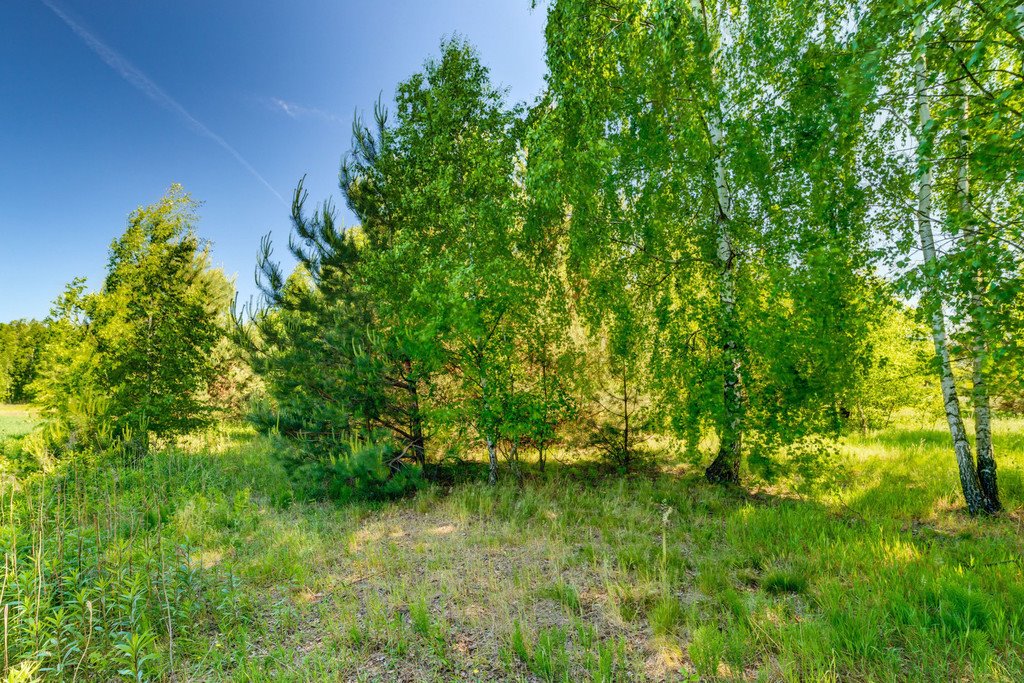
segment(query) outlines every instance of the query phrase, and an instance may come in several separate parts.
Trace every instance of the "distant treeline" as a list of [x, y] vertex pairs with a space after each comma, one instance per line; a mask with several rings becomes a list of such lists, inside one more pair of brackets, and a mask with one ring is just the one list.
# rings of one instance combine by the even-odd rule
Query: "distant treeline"
[[47, 328], [45, 324], [34, 320], [19, 320], [8, 323], [0, 323], [0, 402], [25, 403], [31, 398], [30, 387], [36, 376], [39, 357], [46, 340]]

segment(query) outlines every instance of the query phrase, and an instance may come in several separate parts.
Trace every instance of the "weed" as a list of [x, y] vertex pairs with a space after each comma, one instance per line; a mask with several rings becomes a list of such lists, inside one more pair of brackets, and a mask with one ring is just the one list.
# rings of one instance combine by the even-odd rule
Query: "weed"
[[683, 620], [683, 611], [678, 599], [672, 596], [666, 596], [659, 601], [651, 612], [649, 620], [654, 635], [665, 636], [672, 635]]
[[808, 582], [807, 576], [799, 570], [791, 567], [779, 567], [766, 571], [761, 580], [761, 587], [770, 594], [776, 595], [786, 593], [792, 593], [796, 594], [803, 593], [807, 590]]
[[699, 675], [708, 678], [717, 675], [719, 665], [725, 652], [725, 640], [721, 632], [715, 624], [702, 624], [692, 631], [688, 647], [688, 653]]
[[561, 579], [543, 591], [541, 595], [555, 600], [563, 605], [570, 614], [579, 614], [581, 611], [581, 604], [577, 588]]

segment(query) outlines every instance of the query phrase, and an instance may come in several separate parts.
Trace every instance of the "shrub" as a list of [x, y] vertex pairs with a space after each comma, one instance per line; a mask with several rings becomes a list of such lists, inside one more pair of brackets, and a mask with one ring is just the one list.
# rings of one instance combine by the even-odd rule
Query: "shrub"
[[360, 501], [387, 501], [410, 495], [421, 489], [424, 484], [421, 468], [404, 461], [397, 446], [389, 440], [366, 440], [353, 438], [339, 446], [339, 452], [320, 459], [309, 460], [309, 454], [284, 444], [279, 452], [287, 469], [291, 472], [300, 496], [308, 498], [328, 498], [339, 502]]

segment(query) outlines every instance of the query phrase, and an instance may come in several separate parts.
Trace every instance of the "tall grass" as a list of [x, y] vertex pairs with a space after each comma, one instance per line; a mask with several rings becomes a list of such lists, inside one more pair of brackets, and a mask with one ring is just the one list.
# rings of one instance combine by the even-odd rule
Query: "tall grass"
[[4, 492], [0, 523], [4, 670], [8, 680], [583, 680], [1024, 680], [1024, 518], [1024, 423], [1001, 422], [995, 436], [1006, 514], [994, 519], [970, 518], [962, 509], [952, 457], [942, 428], [906, 427], [848, 439], [841, 449], [841, 487], [799, 496], [783, 483], [747, 493], [707, 486], [698, 474], [668, 462], [661, 472], [626, 478], [596, 476], [591, 467], [550, 463], [545, 476], [533, 471], [522, 488], [511, 480], [493, 488], [474, 483], [428, 491], [391, 505], [333, 505], [299, 500], [273, 457], [274, 441], [229, 431], [130, 464], [113, 455], [72, 463]]
[[201, 548], [201, 534], [188, 524], [188, 508], [204, 501], [213, 501], [212, 516], [221, 515], [229, 525], [244, 519], [244, 502], [238, 497], [224, 501], [224, 490], [235, 489], [239, 482], [206, 453], [201, 455], [172, 448], [131, 464], [118, 454], [76, 459], [48, 476], [36, 476], [6, 488], [0, 508], [0, 545], [5, 549], [1, 593], [4, 671], [18, 671], [18, 664], [29, 662], [24, 669], [51, 680], [104, 680], [114, 677], [143, 680], [175, 672], [175, 661], [202, 655], [207, 632], [229, 630], [242, 623], [247, 613], [239, 582], [229, 563], [208, 564]]

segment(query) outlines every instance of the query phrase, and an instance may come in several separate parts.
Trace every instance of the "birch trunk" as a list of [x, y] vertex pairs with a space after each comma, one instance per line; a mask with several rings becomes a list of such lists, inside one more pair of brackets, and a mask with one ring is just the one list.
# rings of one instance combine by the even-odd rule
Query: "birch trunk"
[[[736, 315], [735, 252], [731, 230], [732, 213], [734, 201], [725, 168], [722, 112], [719, 104], [717, 109], [708, 119], [708, 129], [714, 162], [714, 177], [716, 196], [717, 257], [720, 265], [719, 286], [719, 306], [723, 386], [723, 417], [719, 426], [719, 453], [705, 472], [706, 479], [715, 483], [739, 483], [744, 417], [741, 375], [742, 367], [739, 327]], [[705, 33], [709, 33], [709, 19], [706, 5], [700, 0], [691, 0], [691, 11], [704, 28]], [[721, 41], [724, 31], [721, 16], [717, 20], [717, 36]], [[715, 58], [714, 51], [709, 57]]]
[[509, 463], [515, 477], [518, 486], [522, 487], [524, 479], [523, 473], [519, 457], [519, 438], [516, 437], [511, 440], [509, 455]]
[[[996, 466], [991, 431], [991, 403], [985, 378], [987, 349], [983, 334], [983, 321], [985, 314], [983, 295], [987, 285], [982, 268], [978, 268], [973, 278], [971, 296], [972, 326], [972, 399], [974, 407], [977, 468], [980, 485], [986, 500], [986, 511], [995, 512], [1003, 509], [999, 499]], [[970, 251], [976, 253], [979, 248], [977, 229], [969, 219], [971, 212], [969, 174], [969, 139], [967, 129], [969, 105], [967, 94], [961, 90], [962, 112], [959, 135], [960, 154], [962, 159], [958, 175], [957, 191], [960, 198], [960, 208], [965, 220], [963, 233]]]
[[714, 170], [717, 202], [716, 223], [718, 232], [717, 243], [717, 255], [720, 267], [719, 304], [723, 383], [723, 399], [724, 415], [719, 430], [720, 443], [718, 455], [705, 472], [706, 479], [716, 483], [738, 483], [742, 448], [743, 422], [743, 404], [741, 380], [741, 362], [738, 324], [736, 318], [735, 254], [730, 227], [733, 204], [733, 199], [724, 166], [722, 147], [723, 137], [719, 121], [714, 121], [709, 127], [715, 158]]
[[990, 399], [984, 376], [983, 360], [984, 356], [984, 347], [976, 346], [973, 361], [973, 399], [974, 403], [978, 478], [986, 500], [986, 511], [992, 513], [1000, 511], [1002, 507], [998, 492], [997, 472], [991, 433], [991, 416]]
[[[970, 513], [977, 514], [985, 509], [985, 497], [982, 491], [964, 426], [950, 358], [941, 297], [934, 272], [937, 261], [931, 219], [932, 170], [930, 159], [919, 156], [920, 174], [918, 190], [918, 227], [926, 275], [929, 281], [924, 303], [928, 307], [936, 355], [940, 366], [941, 386], [945, 411], [958, 466], [962, 490]], [[923, 136], [931, 121], [925, 58], [923, 52], [915, 64], [915, 91], [919, 114], [919, 126]], [[919, 45], [924, 42], [924, 24], [919, 22], [915, 30], [915, 36]]]

